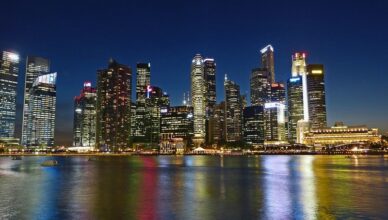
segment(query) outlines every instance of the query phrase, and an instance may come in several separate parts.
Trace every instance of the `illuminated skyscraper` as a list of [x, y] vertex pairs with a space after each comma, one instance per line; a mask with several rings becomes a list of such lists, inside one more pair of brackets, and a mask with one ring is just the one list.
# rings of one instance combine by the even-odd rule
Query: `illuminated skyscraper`
[[27, 144], [27, 130], [31, 129], [32, 125], [27, 123], [29, 115], [30, 91], [34, 82], [38, 77], [42, 75], [47, 74], [50, 72], [50, 64], [49, 60], [41, 57], [32, 56], [28, 56], [27, 58], [26, 67], [25, 77], [24, 94], [23, 113], [22, 130], [22, 139], [21, 141], [22, 145], [26, 146]]
[[286, 96], [285, 87], [283, 83], [272, 83], [271, 85], [270, 102], [279, 102], [285, 104], [286, 102]]
[[145, 137], [144, 141], [150, 143], [159, 143], [160, 137], [160, 125], [161, 113], [161, 109], [168, 108], [170, 103], [168, 94], [162, 91], [162, 89], [158, 87], [148, 85], [146, 91], [147, 89], [146, 98], [146, 113], [144, 121], [145, 127]]
[[0, 138], [13, 138], [15, 130], [16, 110], [17, 83], [19, 70], [19, 55], [13, 52], [3, 51], [0, 60]]
[[48, 74], [41, 75], [36, 78], [30, 90], [29, 101], [29, 111], [27, 124], [28, 124], [26, 132], [26, 141], [25, 143], [28, 148], [42, 148], [53, 147], [54, 145], [55, 118], [56, 112], [56, 87], [57, 73], [50, 73]]
[[285, 118], [285, 106], [283, 103], [279, 102], [269, 102], [271, 103], [266, 103], [264, 107], [264, 113], [265, 135], [265, 144], [281, 144], [286, 143]]
[[132, 73], [130, 67], [117, 63], [115, 60], [111, 59], [107, 69], [99, 70], [98, 72], [97, 89], [97, 106], [96, 141], [96, 146], [104, 150], [117, 151], [124, 148], [129, 147], [130, 141], [130, 130], [131, 122], [130, 124], [131, 110], [131, 91]]
[[324, 128], [327, 127], [326, 111], [325, 88], [325, 82], [324, 78], [325, 74], [323, 65], [319, 64], [308, 64], [307, 67], [307, 86], [308, 96], [309, 120], [311, 123], [311, 128], [314, 129]]
[[270, 73], [269, 76], [269, 81], [270, 83], [274, 83], [275, 82], [275, 78], [274, 61], [274, 50], [272, 46], [271, 45], [267, 45], [267, 46], [260, 50], [261, 54], [261, 59], [262, 67], [266, 69]]
[[204, 81], [206, 89], [205, 91], [206, 105], [206, 139], [207, 144], [212, 144], [214, 139], [213, 134], [215, 134], [211, 131], [215, 128], [210, 127], [215, 125], [212, 121], [213, 115], [214, 117], [214, 113], [216, 102], [216, 64], [213, 58], [205, 58], [204, 61]]
[[85, 82], [82, 90], [80, 95], [75, 97], [74, 102], [74, 112], [73, 135], [73, 145], [83, 147], [95, 147], [96, 129], [96, 104], [97, 98], [96, 89], [92, 87], [90, 82]]
[[196, 54], [192, 61], [191, 68], [191, 94], [193, 110], [194, 118], [194, 134], [193, 141], [196, 146], [202, 145], [205, 141], [206, 131], [206, 127], [205, 123], [206, 119], [206, 96], [205, 98], [206, 85], [204, 81], [204, 66], [202, 57], [200, 54]]
[[226, 142], [236, 142], [242, 140], [242, 103], [240, 91], [240, 86], [235, 83], [235, 82], [230, 80], [225, 76], [224, 86], [225, 90], [225, 110], [226, 118], [225, 116], [226, 132]]
[[292, 77], [301, 76], [307, 72], [306, 67], [306, 55], [307, 54], [298, 52], [292, 55]]
[[296, 134], [296, 130], [298, 121], [304, 119], [303, 106], [303, 93], [302, 76], [297, 76], [289, 79], [287, 83], [287, 87], [288, 121], [288, 125], [289, 141], [293, 144], [296, 140], [297, 135]]
[[264, 104], [270, 100], [271, 85], [270, 80], [270, 75], [271, 73], [265, 68], [256, 68], [252, 70], [250, 77], [250, 94], [251, 102], [252, 106], [264, 106]]
[[147, 86], [151, 85], [150, 84], [150, 63], [138, 63], [137, 65], [136, 94], [136, 111], [134, 125], [134, 131], [132, 131], [132, 132], [136, 139], [140, 141], [144, 141], [146, 133], [145, 119], [146, 111]]
[[243, 109], [243, 138], [245, 143], [253, 145], [262, 145], [264, 142], [264, 110], [263, 106], [250, 106]]

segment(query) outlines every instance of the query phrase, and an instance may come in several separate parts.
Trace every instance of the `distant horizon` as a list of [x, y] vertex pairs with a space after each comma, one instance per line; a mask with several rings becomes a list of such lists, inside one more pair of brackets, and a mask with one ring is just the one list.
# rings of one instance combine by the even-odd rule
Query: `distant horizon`
[[8, 1], [3, 4], [6, 9], [0, 16], [6, 21], [2, 24], [4, 32], [0, 36], [0, 50], [15, 50], [21, 56], [19, 70], [17, 123], [16, 134], [20, 137], [25, 64], [26, 55], [42, 56], [49, 59], [51, 64], [51, 72], [58, 72], [57, 103], [56, 144], [72, 145], [73, 98], [78, 95], [85, 81], [90, 81], [96, 86], [97, 70], [107, 66], [109, 58], [113, 58], [119, 62], [132, 67], [132, 98], [134, 98], [134, 84], [136, 80], [136, 62], [151, 62], [151, 84], [160, 87], [170, 95], [172, 106], [182, 102], [184, 92], [190, 91], [190, 62], [196, 53], [213, 58], [217, 64], [217, 102], [223, 101], [223, 77], [226, 72], [229, 78], [241, 86], [241, 93], [249, 95], [249, 76], [251, 69], [260, 66], [260, 50], [270, 43], [274, 47], [275, 57], [275, 81], [285, 82], [291, 75], [291, 55], [295, 52], [302, 51], [307, 52], [307, 64], [322, 63], [325, 69], [326, 96], [328, 123], [329, 128], [336, 121], [342, 121], [347, 125], [366, 125], [370, 128], [379, 128], [381, 135], [388, 131], [387, 99], [388, 87], [384, 84], [388, 79], [386, 64], [388, 57], [388, 31], [385, 27], [388, 19], [388, 2], [382, 1], [377, 2], [327, 1], [323, 3], [307, 1], [281, 3], [264, 1], [200, 1], [195, 4], [173, 0], [168, 2], [150, 1], [114, 1], [107, 4], [100, 2], [78, 2], [74, 5], [72, 1], [54, 3], [48, 0], [40, 0], [35, 2], [23, 1]]

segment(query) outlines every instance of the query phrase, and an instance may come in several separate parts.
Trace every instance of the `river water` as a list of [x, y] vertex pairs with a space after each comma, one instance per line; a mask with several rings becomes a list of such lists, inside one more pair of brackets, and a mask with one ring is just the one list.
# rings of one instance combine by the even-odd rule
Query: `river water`
[[9, 157], [0, 157], [0, 219], [186, 219], [356, 219], [388, 219], [388, 157], [378, 156], [347, 158], [343, 156], [277, 156], [270, 155], [245, 157], [193, 156], [130, 156], [124, 157], [114, 156], [98, 157], [90, 161], [85, 157], [80, 156], [68, 157], [54, 157], [60, 164], [56, 167], [43, 167], [39, 164], [52, 157], [29, 156], [19, 160], [13, 160]]

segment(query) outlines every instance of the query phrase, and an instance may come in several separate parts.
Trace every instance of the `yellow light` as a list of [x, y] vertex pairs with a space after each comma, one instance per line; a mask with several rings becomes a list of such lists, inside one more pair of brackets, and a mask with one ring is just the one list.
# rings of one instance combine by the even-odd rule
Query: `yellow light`
[[321, 74], [324, 72], [321, 70], [312, 70], [312, 74]]

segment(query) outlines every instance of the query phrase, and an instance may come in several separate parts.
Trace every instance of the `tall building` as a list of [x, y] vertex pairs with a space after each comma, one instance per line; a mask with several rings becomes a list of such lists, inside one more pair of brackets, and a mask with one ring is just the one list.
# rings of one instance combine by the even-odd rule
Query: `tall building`
[[252, 70], [250, 77], [250, 93], [251, 105], [254, 106], [264, 106], [265, 103], [269, 101], [270, 97], [271, 88], [270, 77], [271, 73], [265, 68], [256, 68]]
[[32, 85], [29, 95], [29, 111], [27, 124], [29, 125], [26, 131], [26, 141], [25, 143], [28, 148], [46, 148], [54, 146], [55, 122], [56, 108], [56, 87], [57, 73], [49, 73], [37, 77]]
[[285, 118], [285, 106], [283, 103], [279, 102], [269, 102], [271, 103], [266, 103], [264, 107], [264, 113], [265, 135], [265, 144], [281, 144], [286, 143]]
[[85, 82], [82, 90], [80, 95], [75, 97], [74, 102], [74, 112], [73, 135], [73, 146], [82, 147], [95, 147], [96, 137], [96, 106], [97, 98], [96, 89], [92, 87], [90, 82]]
[[270, 102], [280, 102], [284, 104], [286, 103], [286, 96], [285, 87], [283, 83], [272, 83], [271, 85]]
[[303, 98], [303, 91], [302, 76], [291, 77], [287, 82], [287, 94], [288, 116], [288, 132], [289, 140], [292, 144], [296, 142], [297, 134], [296, 132], [297, 126], [298, 121], [304, 119]]
[[24, 93], [23, 114], [22, 129], [22, 139], [21, 141], [22, 145], [26, 146], [27, 144], [27, 131], [30, 130], [32, 125], [27, 123], [29, 115], [30, 91], [34, 82], [38, 77], [42, 75], [47, 74], [50, 72], [50, 62], [48, 59], [40, 57], [33, 56], [29, 56], [27, 57], [26, 66], [25, 78]]
[[304, 53], [298, 52], [292, 55], [292, 68], [291, 73], [292, 71], [292, 77], [301, 76], [305, 74], [306, 74], [306, 54]]
[[210, 129], [210, 134], [211, 138], [210, 143], [215, 144], [219, 144], [219, 145], [225, 142], [226, 130], [225, 132], [226, 127], [225, 120], [226, 115], [225, 114], [225, 102], [223, 101], [222, 103], [216, 104], [214, 114], [210, 121], [209, 122], [211, 130]]
[[134, 131], [132, 131], [133, 135], [139, 141], [144, 141], [146, 134], [145, 118], [147, 113], [146, 112], [147, 85], [148, 87], [150, 84], [150, 67], [151, 67], [150, 63], [138, 63], [137, 65], [136, 92], [136, 111], [134, 125]]
[[261, 59], [262, 67], [266, 69], [270, 73], [269, 76], [269, 81], [270, 83], [274, 83], [275, 82], [275, 78], [274, 61], [274, 49], [271, 45], [267, 45], [267, 46], [260, 50], [261, 54]]
[[3, 51], [0, 60], [0, 115], [0, 138], [13, 138], [15, 130], [16, 110], [17, 83], [19, 71], [19, 55], [13, 52]]
[[204, 81], [206, 89], [205, 88], [206, 108], [206, 115], [209, 117], [213, 115], [214, 110], [216, 103], [216, 64], [213, 58], [206, 58], [203, 60], [204, 70]]
[[196, 54], [192, 61], [191, 68], [191, 94], [193, 110], [194, 118], [194, 134], [193, 141], [196, 146], [202, 145], [205, 141], [206, 135], [206, 123], [205, 125], [206, 117], [206, 99], [205, 95], [206, 87], [204, 80], [204, 66], [202, 57], [200, 54]]
[[319, 64], [308, 64], [307, 67], [307, 88], [308, 94], [309, 120], [311, 124], [311, 128], [314, 129], [324, 128], [327, 127], [326, 107], [325, 92], [325, 79], [324, 81], [325, 74], [323, 65]]
[[240, 86], [235, 83], [235, 82], [230, 80], [225, 76], [224, 86], [225, 90], [225, 110], [226, 118], [225, 116], [226, 132], [226, 142], [233, 142], [242, 141], [242, 103], [240, 91]]
[[129, 147], [130, 141], [130, 130], [131, 122], [130, 124], [131, 110], [131, 91], [132, 73], [130, 67], [117, 63], [115, 60], [111, 59], [107, 69], [98, 70], [97, 91], [97, 106], [96, 141], [96, 146], [99, 148], [104, 150], [117, 151], [121, 149]]
[[243, 109], [243, 139], [245, 143], [252, 145], [263, 145], [264, 143], [264, 110], [263, 106], [250, 106]]
[[145, 124], [145, 137], [144, 141], [148, 143], [159, 143], [160, 137], [160, 127], [161, 109], [169, 107], [170, 102], [169, 101], [169, 96], [158, 87], [147, 85], [146, 102], [146, 113], [144, 122]]

